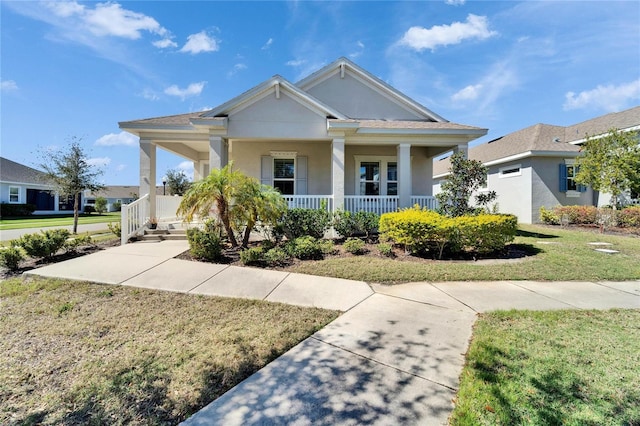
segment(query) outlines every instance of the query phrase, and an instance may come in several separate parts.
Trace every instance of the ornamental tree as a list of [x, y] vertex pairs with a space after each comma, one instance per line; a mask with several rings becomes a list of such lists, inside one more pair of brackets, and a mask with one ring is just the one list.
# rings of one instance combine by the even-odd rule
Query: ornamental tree
[[[439, 203], [441, 213], [451, 217], [455, 217], [475, 213], [475, 208], [470, 206], [469, 203], [473, 192], [486, 185], [487, 179], [487, 169], [480, 161], [476, 160], [467, 159], [461, 151], [452, 155], [450, 158], [451, 165], [449, 169], [450, 173], [446, 180], [441, 186], [441, 191], [436, 197]], [[478, 197], [478, 202], [486, 206], [498, 196], [494, 191], [489, 191]]]
[[576, 162], [578, 169], [575, 179], [577, 183], [590, 186], [595, 190], [611, 194], [611, 203], [614, 209], [618, 206], [619, 197], [624, 191], [640, 192], [640, 149], [638, 132], [623, 132], [613, 127], [605, 136], [587, 136], [586, 142], [581, 147], [582, 154]]
[[168, 169], [165, 175], [168, 188], [171, 195], [177, 195], [182, 196], [189, 188], [191, 184], [186, 174], [182, 170], [178, 170]]

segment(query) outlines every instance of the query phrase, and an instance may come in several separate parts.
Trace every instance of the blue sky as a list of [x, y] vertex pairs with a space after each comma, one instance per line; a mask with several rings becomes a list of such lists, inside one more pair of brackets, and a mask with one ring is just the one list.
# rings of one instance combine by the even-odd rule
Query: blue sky
[[[278, 73], [294, 82], [343, 55], [452, 122], [489, 128], [485, 141], [537, 123], [568, 125], [640, 104], [640, 1], [501, 2], [452, 0], [412, 2], [214, 2], [202, 1], [72, 2], [4, 1], [0, 2], [1, 26], [1, 156], [33, 166], [47, 149], [64, 147], [72, 136], [81, 137], [92, 162], [103, 166], [105, 184], [138, 185], [138, 139], [119, 130], [118, 121], [199, 111], [219, 105]], [[158, 177], [169, 168], [190, 168], [181, 158], [158, 152]]]

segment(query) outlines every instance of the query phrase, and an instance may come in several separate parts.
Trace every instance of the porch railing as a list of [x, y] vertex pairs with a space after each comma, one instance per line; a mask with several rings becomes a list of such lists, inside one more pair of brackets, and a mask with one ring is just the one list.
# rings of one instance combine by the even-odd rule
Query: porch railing
[[129, 239], [138, 233], [140, 229], [144, 226], [149, 218], [148, 205], [149, 207], [149, 195], [145, 194], [144, 196], [129, 204], [125, 204], [121, 206], [121, 243], [122, 245], [126, 244]]
[[333, 210], [333, 197], [330, 195], [283, 195], [288, 204], [288, 208], [291, 208], [319, 209], [323, 207], [330, 212]]
[[411, 206], [418, 205], [422, 208], [426, 208], [430, 210], [436, 210], [438, 206], [437, 199], [433, 196], [419, 196], [413, 195], [415, 196], [411, 196]]
[[398, 196], [361, 196], [347, 195], [344, 197], [345, 201], [344, 210], [354, 213], [360, 211], [372, 212], [380, 215], [384, 213], [396, 211], [398, 208]]

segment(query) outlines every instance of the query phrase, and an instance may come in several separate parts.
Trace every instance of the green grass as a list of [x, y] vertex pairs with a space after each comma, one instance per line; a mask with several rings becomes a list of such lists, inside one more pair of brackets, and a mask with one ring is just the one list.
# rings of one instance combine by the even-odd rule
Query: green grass
[[11, 279], [0, 283], [0, 425], [43, 424], [128, 424], [132, 425], [177, 424], [335, 318], [338, 312], [257, 301], [208, 297], [48, 279], [27, 280]]
[[[51, 227], [56, 226], [66, 226], [73, 225], [73, 216], [64, 215], [56, 216], [33, 216], [17, 218], [4, 218], [0, 219], [0, 230], [7, 230], [31, 228]], [[100, 215], [96, 214], [87, 215], [83, 214], [80, 215], [78, 223], [83, 224], [118, 222], [120, 221], [120, 212], [111, 212]]]
[[[523, 225], [514, 243], [520, 248], [535, 255], [513, 262], [473, 262], [435, 261], [423, 259], [402, 260], [371, 256], [360, 256], [333, 258], [317, 261], [300, 263], [288, 269], [295, 272], [389, 284], [423, 281], [480, 281], [503, 280], [559, 280], [566, 281], [623, 280], [640, 279], [640, 238], [633, 236], [605, 235], [596, 232]], [[594, 251], [595, 246], [590, 246], [588, 242], [607, 242], [613, 245], [609, 247], [621, 252], [616, 254], [607, 254]]]
[[453, 425], [640, 425], [640, 310], [612, 310], [608, 311], [558, 311], [544, 312], [514, 311], [483, 314], [474, 327], [474, 335], [463, 372], [455, 409], [449, 422]]

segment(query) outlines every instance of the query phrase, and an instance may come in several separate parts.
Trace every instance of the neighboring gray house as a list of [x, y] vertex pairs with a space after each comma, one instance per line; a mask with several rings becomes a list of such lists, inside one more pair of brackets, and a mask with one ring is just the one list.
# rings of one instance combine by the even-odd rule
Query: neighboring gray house
[[35, 214], [45, 214], [68, 213], [73, 211], [73, 197], [59, 197], [54, 188], [51, 184], [47, 183], [45, 173], [41, 171], [10, 160], [5, 158], [0, 157], [0, 202], [11, 204], [31, 204], [36, 206]]
[[[139, 186], [126, 186], [108, 185], [102, 190], [94, 192], [85, 189], [84, 196], [84, 205], [88, 205], [95, 206], [95, 202], [98, 197], [104, 197], [107, 201], [107, 212], [119, 211], [121, 205], [131, 203], [139, 198]], [[163, 187], [159, 185], [156, 189], [156, 195], [163, 195]]]
[[[640, 131], [640, 106], [620, 112], [608, 114], [567, 127], [539, 124], [517, 131], [469, 149], [467, 157], [480, 161], [489, 168], [486, 190], [494, 190], [498, 195], [497, 201], [500, 212], [515, 214], [521, 223], [539, 223], [539, 207], [551, 208], [559, 205], [594, 205], [599, 206], [608, 204], [609, 197], [575, 183], [573, 179], [575, 172], [574, 164], [580, 150], [580, 145], [585, 142], [587, 135], [594, 136], [604, 134], [613, 127], [623, 131]], [[450, 164], [447, 158], [434, 161], [434, 194], [439, 193], [440, 181], [447, 176]]]
[[[120, 128], [140, 137], [140, 194], [142, 198], [157, 181], [156, 152], [158, 148], [180, 155], [194, 164], [194, 180], [202, 179], [211, 169], [224, 167], [230, 160], [241, 171], [279, 189], [291, 205], [309, 207], [325, 204], [330, 209], [365, 210], [381, 212], [391, 211], [417, 203], [433, 206], [432, 187], [432, 159], [450, 150], [466, 150], [469, 142], [486, 134], [486, 129], [449, 122], [345, 58], [341, 58], [294, 84], [277, 75], [212, 110], [165, 117], [150, 118], [119, 123]], [[149, 195], [147, 215], [155, 216], [157, 204], [155, 195]]]

